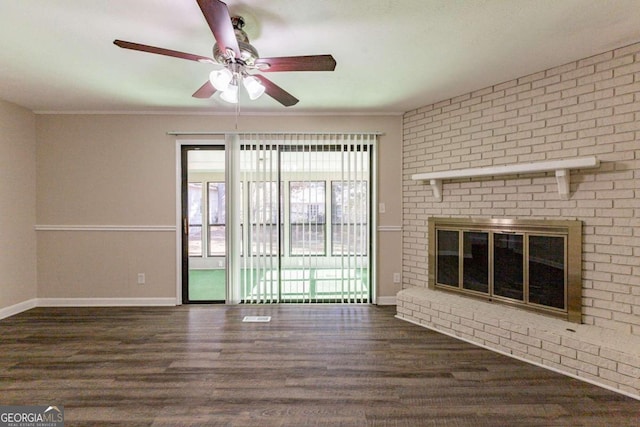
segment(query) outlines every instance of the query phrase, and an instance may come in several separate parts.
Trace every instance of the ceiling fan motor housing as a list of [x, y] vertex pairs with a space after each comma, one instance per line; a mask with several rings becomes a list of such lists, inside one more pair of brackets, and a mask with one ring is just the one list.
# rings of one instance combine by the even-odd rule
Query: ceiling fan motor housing
[[231, 20], [238, 43], [241, 56], [238, 58], [230, 59], [226, 53], [221, 51], [217, 43], [214, 44], [213, 51], [214, 59], [218, 62], [225, 65], [231, 62], [239, 62], [243, 65], [248, 65], [253, 66], [255, 61], [259, 56], [258, 51], [249, 43], [249, 39], [246, 33], [243, 29], [245, 23], [243, 18], [240, 16], [233, 16]]

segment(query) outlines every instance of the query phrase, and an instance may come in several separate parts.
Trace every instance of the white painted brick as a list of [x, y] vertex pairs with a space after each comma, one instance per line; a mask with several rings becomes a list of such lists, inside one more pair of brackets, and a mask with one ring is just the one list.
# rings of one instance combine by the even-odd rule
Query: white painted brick
[[540, 358], [529, 353], [523, 353], [516, 350], [514, 350], [512, 354], [515, 356], [519, 357], [522, 359], [538, 364], [542, 364], [543, 360], [543, 359]]
[[632, 355], [623, 353], [619, 351], [607, 348], [603, 348], [600, 352], [600, 356], [611, 360], [615, 360], [622, 363], [632, 366], [636, 366], [640, 367], [640, 354]]
[[510, 338], [511, 334], [511, 332], [507, 330], [501, 328], [488, 325], [485, 325], [484, 330], [486, 332], [493, 335], [503, 338]]
[[432, 315], [431, 317], [430, 315], [420, 312], [413, 312], [413, 318], [418, 319], [419, 322], [423, 324], [427, 324], [431, 322]]
[[621, 374], [617, 372], [608, 370], [609, 369], [599, 368], [599, 376], [604, 379], [609, 380], [617, 384], [622, 384], [633, 387], [638, 387], [638, 380], [629, 376]]
[[450, 313], [452, 308], [448, 305], [443, 304], [438, 302], [432, 302], [431, 307], [434, 310], [438, 312], [446, 313]]
[[639, 387], [635, 387], [629, 386], [622, 384], [623, 385], [618, 385], [617, 387], [620, 391], [625, 392], [629, 394], [636, 395], [640, 395], [640, 385]]
[[551, 76], [540, 79], [532, 82], [532, 89], [534, 89], [542, 87], [547, 87], [551, 85], [559, 83], [561, 81], [561, 77], [558, 75], [551, 75]]
[[404, 316], [411, 316], [413, 312], [410, 310], [400, 305], [398, 305], [397, 308], [397, 313]]
[[473, 314], [471, 310], [457, 307], [452, 307], [451, 310], [451, 314], [452, 314], [461, 318], [472, 320], [473, 318]]
[[594, 73], [578, 78], [577, 82], [579, 86], [580, 85], [589, 83], [593, 83], [599, 81], [608, 80], [613, 78], [613, 70], [605, 70]]
[[547, 360], [543, 360], [542, 364], [549, 367], [557, 370], [566, 372], [573, 375], [577, 375], [577, 370], [568, 367], [568, 366], [557, 363]]
[[511, 354], [513, 353], [513, 349], [510, 348], [502, 345], [500, 344], [492, 344], [491, 347], [493, 349], [507, 354]]
[[500, 338], [500, 345], [501, 345], [514, 351], [518, 351], [522, 353], [526, 354], [528, 348], [526, 344], [524, 344], [514, 341], [510, 339]]
[[[640, 92], [640, 82], [635, 82], [637, 83], [632, 83], [627, 85], [621, 86], [617, 86], [615, 89], [615, 95], [617, 96], [629, 93], [636, 93]], [[621, 79], [628, 76], [622, 76]]]
[[598, 356], [586, 353], [578, 353], [577, 358], [581, 361], [591, 364], [595, 366], [604, 368], [615, 371], [617, 368], [617, 362]]
[[542, 345], [542, 341], [540, 339], [517, 333], [515, 333], [515, 332], [511, 334], [511, 338], [513, 341], [521, 343], [527, 345], [528, 347], [541, 348]]
[[421, 307], [420, 309], [420, 313], [430, 317], [437, 317], [439, 316], [439, 312], [426, 307]]
[[627, 74], [632, 74], [640, 72], [640, 62], [633, 62], [629, 64], [617, 67], [614, 70], [614, 77], [621, 76]]
[[598, 367], [588, 363], [574, 359], [565, 357], [561, 357], [561, 364], [570, 368], [575, 369], [578, 373], [583, 372], [593, 375], [598, 375]]
[[564, 347], [560, 345], [555, 344], [544, 341], [542, 341], [542, 348], [553, 353], [559, 354], [559, 355], [575, 359], [577, 358], [577, 351], [574, 349]]
[[561, 340], [562, 345], [579, 351], [580, 352], [585, 352], [594, 355], [598, 355], [600, 350], [600, 346], [589, 343], [572, 338], [566, 337], [562, 337], [562, 342]]
[[452, 330], [464, 334], [464, 335], [473, 337], [474, 335], [474, 329], [461, 324], [455, 323], [453, 324], [452, 325]]
[[440, 312], [438, 316], [439, 318], [452, 324], [459, 324], [461, 319], [457, 316], [452, 315], [447, 313]]
[[414, 311], [420, 311], [420, 306], [413, 303], [407, 302], [405, 302], [404, 307], [409, 310]]
[[543, 79], [545, 76], [545, 71], [541, 71], [536, 73], [525, 76], [518, 79], [517, 80], [519, 84], [524, 84]]
[[613, 52], [609, 51], [604, 53], [603, 53], [592, 56], [588, 58], [583, 59], [578, 62], [578, 67], [586, 66], [596, 64], [600, 64], [598, 63], [604, 62], [613, 58]]
[[474, 335], [485, 342], [485, 344], [491, 343], [495, 344], [499, 344], [500, 342], [500, 337], [489, 333], [477, 330], [475, 330]]
[[528, 350], [530, 354], [540, 358], [542, 360], [548, 361], [556, 364], [560, 364], [561, 358], [559, 354], [548, 351], [540, 348], [534, 347], [530, 347]]
[[640, 379], [640, 366], [633, 366], [622, 363], [618, 363], [617, 370], [618, 373], [631, 377], [631, 378]]
[[441, 319], [442, 318], [433, 317], [432, 320], [432, 324], [436, 327], [440, 327], [440, 329], [451, 329], [451, 322]]
[[613, 59], [606, 61], [600, 63], [596, 65], [596, 71], [617, 68], [633, 62], [633, 56], [626, 55], [628, 56], [616, 57]]
[[546, 70], [546, 75], [549, 76], [557, 75], [561, 74], [565, 74], [577, 68], [577, 62], [572, 62], [559, 66]]
[[578, 86], [576, 81], [576, 86], [570, 89], [562, 90], [562, 98], [568, 98], [578, 96], [586, 94], [592, 94], [595, 89], [595, 85], [592, 83], [581, 85], [583, 86]]

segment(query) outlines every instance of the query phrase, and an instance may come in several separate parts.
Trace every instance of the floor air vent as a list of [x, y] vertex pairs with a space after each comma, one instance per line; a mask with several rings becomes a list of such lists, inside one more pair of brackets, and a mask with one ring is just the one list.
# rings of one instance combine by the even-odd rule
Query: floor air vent
[[271, 316], [246, 316], [243, 318], [243, 322], [262, 323], [271, 321]]

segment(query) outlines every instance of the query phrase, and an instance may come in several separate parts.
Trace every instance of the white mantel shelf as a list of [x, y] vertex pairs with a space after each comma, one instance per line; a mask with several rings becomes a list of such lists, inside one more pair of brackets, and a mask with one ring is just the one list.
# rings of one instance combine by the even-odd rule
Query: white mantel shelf
[[492, 176], [539, 173], [555, 171], [559, 194], [562, 199], [569, 199], [570, 173], [570, 169], [582, 169], [599, 167], [600, 161], [593, 157], [588, 157], [549, 161], [488, 167], [462, 169], [415, 174], [411, 176], [413, 181], [428, 181], [433, 191], [434, 196], [437, 201], [442, 201], [442, 181], [446, 180]]

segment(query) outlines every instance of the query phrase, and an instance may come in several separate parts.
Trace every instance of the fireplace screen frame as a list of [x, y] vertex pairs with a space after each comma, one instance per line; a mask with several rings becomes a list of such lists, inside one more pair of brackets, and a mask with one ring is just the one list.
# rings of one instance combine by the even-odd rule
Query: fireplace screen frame
[[[429, 217], [428, 222], [428, 288], [463, 294], [539, 312], [562, 318], [575, 323], [581, 323], [582, 273], [582, 222], [577, 220], [552, 220], [457, 218], [449, 218]], [[529, 238], [540, 236], [563, 238], [564, 251], [562, 263], [563, 271], [563, 308], [531, 302], [529, 284]], [[522, 300], [494, 294], [494, 235], [522, 235], [523, 254], [522, 277]], [[487, 233], [487, 292], [471, 289], [464, 281], [465, 274], [464, 267], [465, 251], [463, 242], [465, 233]], [[457, 232], [458, 246], [457, 285], [451, 283], [447, 284], [438, 282], [438, 230]]]

